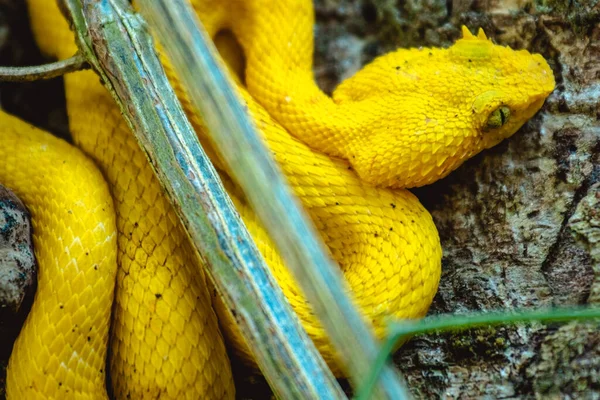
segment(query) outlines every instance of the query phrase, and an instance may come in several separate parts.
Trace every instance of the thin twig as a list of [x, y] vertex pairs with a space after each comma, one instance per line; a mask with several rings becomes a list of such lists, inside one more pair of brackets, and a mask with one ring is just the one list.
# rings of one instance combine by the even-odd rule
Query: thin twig
[[0, 81], [15, 82], [23, 82], [54, 78], [72, 72], [88, 69], [89, 66], [84, 56], [77, 52], [75, 55], [67, 59], [37, 66], [17, 67], [0, 67]]
[[[368, 374], [380, 348], [372, 330], [365, 322], [350, 297], [350, 291], [340, 272], [339, 268], [328, 256], [318, 233], [293, 195], [283, 176], [243, 107], [240, 99], [216, 58], [217, 51], [198, 20], [189, 2], [185, 0], [139, 0], [138, 5], [156, 32], [179, 77], [187, 88], [193, 104], [202, 116], [216, 147], [266, 229], [326, 331], [353, 383], [358, 386]], [[398, 370], [389, 362], [384, 368], [377, 386], [378, 398], [401, 399], [409, 397], [409, 392]]]

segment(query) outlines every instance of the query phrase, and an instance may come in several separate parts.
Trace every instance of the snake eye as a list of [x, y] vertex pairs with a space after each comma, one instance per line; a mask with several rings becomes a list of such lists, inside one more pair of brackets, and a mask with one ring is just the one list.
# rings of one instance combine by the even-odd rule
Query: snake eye
[[502, 126], [507, 123], [510, 117], [510, 109], [505, 106], [501, 106], [492, 112], [489, 117], [486, 123], [486, 127], [489, 129], [493, 129], [498, 128]]

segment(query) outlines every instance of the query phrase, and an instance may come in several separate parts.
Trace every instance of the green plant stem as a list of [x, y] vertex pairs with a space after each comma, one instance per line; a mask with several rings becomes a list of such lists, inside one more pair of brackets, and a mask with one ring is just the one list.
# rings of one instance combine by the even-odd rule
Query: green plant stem
[[571, 309], [563, 309], [526, 311], [514, 313], [502, 312], [459, 316], [453, 315], [443, 315], [425, 318], [419, 321], [404, 321], [391, 324], [389, 328], [390, 333], [384, 342], [370, 373], [365, 380], [363, 385], [357, 393], [356, 400], [366, 400], [370, 398], [379, 373], [399, 341], [405, 338], [425, 333], [461, 330], [485, 326], [494, 326], [504, 324], [512, 324], [524, 322], [557, 322], [577, 320], [587, 320], [600, 318], [600, 308], [591, 308], [585, 309], [573, 308]]
[[17, 82], [35, 81], [36, 80], [49, 79], [61, 76], [67, 73], [89, 68], [89, 67], [84, 56], [78, 53], [67, 59], [47, 64], [37, 66], [17, 67], [0, 67], [0, 81]]

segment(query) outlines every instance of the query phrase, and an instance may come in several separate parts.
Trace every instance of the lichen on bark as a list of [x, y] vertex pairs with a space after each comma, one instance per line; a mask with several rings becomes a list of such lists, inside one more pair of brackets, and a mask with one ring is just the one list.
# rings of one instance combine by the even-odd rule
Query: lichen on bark
[[3, 343], [0, 347], [0, 398], [4, 397], [5, 368], [14, 342], [31, 307], [35, 291], [37, 267], [32, 240], [32, 230], [29, 211], [16, 195], [0, 184], [0, 343]]
[[[34, 285], [36, 266], [32, 242], [30, 216], [26, 208], [17, 196], [0, 184], [0, 321], [5, 322], [19, 313], [25, 298]], [[4, 326], [0, 325], [0, 336], [4, 331]]]

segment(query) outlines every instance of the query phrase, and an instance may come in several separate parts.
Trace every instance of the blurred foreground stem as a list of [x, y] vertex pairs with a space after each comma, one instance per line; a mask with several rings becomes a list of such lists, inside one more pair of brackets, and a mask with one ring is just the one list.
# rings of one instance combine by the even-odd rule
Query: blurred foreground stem
[[[179, 78], [187, 89], [193, 105], [203, 118], [215, 146], [278, 249], [314, 312], [319, 319], [355, 387], [361, 384], [378, 354], [379, 347], [372, 329], [367, 325], [350, 297], [350, 291], [338, 267], [327, 254], [316, 230], [292, 193], [287, 183], [241, 103], [240, 99], [217, 57], [217, 52], [187, 0], [138, 0], [139, 7], [152, 25]], [[399, 399], [409, 397], [399, 372], [389, 363], [383, 367], [375, 394], [377, 398]]]

